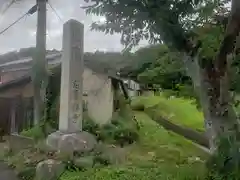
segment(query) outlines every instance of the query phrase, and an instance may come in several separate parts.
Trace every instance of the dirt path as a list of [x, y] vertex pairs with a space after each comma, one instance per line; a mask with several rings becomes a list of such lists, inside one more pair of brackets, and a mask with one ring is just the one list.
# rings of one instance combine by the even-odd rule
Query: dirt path
[[0, 180], [19, 180], [13, 170], [10, 169], [4, 162], [0, 161]]
[[[13, 170], [10, 168], [8, 166], [3, 160], [0, 160], [0, 180], [19, 180], [19, 179], [15, 173], [14, 170]], [[6, 146], [6, 142], [1, 142], [0, 145], [0, 153], [2, 157], [3, 154], [4, 146]]]

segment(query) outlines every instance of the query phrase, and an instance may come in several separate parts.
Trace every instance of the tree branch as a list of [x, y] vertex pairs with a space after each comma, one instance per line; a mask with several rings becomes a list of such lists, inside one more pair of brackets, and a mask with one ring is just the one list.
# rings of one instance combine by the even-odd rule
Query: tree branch
[[99, 5], [97, 4], [99, 3], [94, 3], [96, 4], [85, 6], [79, 6], [83, 9], [85, 9], [94, 8]]
[[216, 57], [216, 69], [218, 72], [220, 76], [223, 76], [225, 74], [227, 67], [227, 55], [233, 52], [234, 50], [236, 38], [238, 35], [240, 31], [240, 1], [238, 0], [232, 0], [231, 12], [230, 15], [224, 38], [221, 44], [218, 55]]

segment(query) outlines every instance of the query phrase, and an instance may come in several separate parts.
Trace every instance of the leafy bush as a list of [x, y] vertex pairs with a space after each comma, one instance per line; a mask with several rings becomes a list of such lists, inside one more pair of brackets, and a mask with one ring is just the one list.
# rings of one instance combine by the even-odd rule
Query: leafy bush
[[58, 98], [57, 96], [51, 105], [51, 107], [49, 109], [49, 119], [50, 119], [52, 120], [48, 120], [48, 121], [53, 128], [58, 128], [59, 111], [59, 104], [60, 106], [59, 101], [60, 103], [59, 95]]
[[206, 179], [227, 180], [235, 180], [240, 179], [240, 151], [239, 153], [240, 146], [239, 137], [236, 137], [240, 135], [240, 134], [237, 135], [233, 132], [221, 137], [219, 141], [217, 150], [216, 151], [209, 159], [207, 163], [208, 174]]
[[[126, 144], [131, 144], [137, 140], [138, 138], [138, 134], [137, 129], [138, 131], [138, 125], [137, 123], [131, 115], [131, 118], [127, 116], [127, 112], [123, 113], [122, 111], [122, 116], [119, 116], [119, 113], [115, 114], [115, 116], [112, 120], [111, 123], [101, 126], [97, 124], [91, 119], [89, 117], [85, 116], [83, 123], [83, 130], [93, 134], [97, 137], [97, 140], [101, 141], [105, 141], [121, 145], [122, 146]], [[121, 117], [124, 116], [126, 117]]]
[[30, 129], [26, 130], [23, 130], [20, 134], [20, 135], [25, 136], [31, 138], [32, 138], [37, 141], [45, 138], [45, 137], [56, 130], [53, 128], [52, 128], [51, 124], [47, 122], [48, 123], [43, 123], [35, 126]]
[[101, 137], [100, 128], [101, 127], [97, 124], [90, 118], [89, 117], [86, 112], [83, 116], [83, 122], [82, 126], [83, 130], [88, 132], [96, 136], [97, 140], [103, 140], [103, 137]]
[[44, 134], [40, 125], [36, 125], [38, 126], [35, 126], [32, 128], [28, 130], [25, 130], [20, 133], [20, 135], [32, 138], [35, 140], [39, 140], [44, 138]]
[[[131, 119], [126, 119], [120, 116], [121, 117], [116, 117], [116, 118], [112, 120], [113, 127], [110, 129], [108, 129], [112, 131], [108, 133], [110, 134], [115, 142], [116, 143], [122, 146], [126, 144], [131, 144], [136, 141], [138, 140], [138, 126], [137, 122], [134, 121], [134, 117], [131, 117]], [[106, 128], [107, 127], [104, 127], [106, 132], [108, 132]]]

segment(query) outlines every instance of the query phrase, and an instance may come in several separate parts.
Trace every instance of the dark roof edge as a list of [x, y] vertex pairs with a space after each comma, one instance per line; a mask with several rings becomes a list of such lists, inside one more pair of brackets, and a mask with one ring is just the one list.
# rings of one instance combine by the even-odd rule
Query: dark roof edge
[[31, 82], [31, 76], [29, 75], [25, 75], [27, 76], [23, 76], [17, 79], [15, 79], [11, 81], [4, 83], [0, 85], [0, 92], [7, 90], [7, 89], [15, 87], [15, 86], [29, 84], [27, 83]]
[[[10, 88], [13, 88], [19, 85], [24, 85], [29, 83], [30, 81], [31, 83], [31, 75], [28, 74], [26, 75], [13, 80], [7, 82], [2, 84], [0, 84], [0, 92], [4, 91]], [[106, 72], [106, 74], [109, 78], [119, 80], [117, 81], [122, 81], [122, 80], [119, 76], [115, 75], [113, 75], [109, 73]], [[60, 66], [58, 66], [53, 69], [58, 69], [56, 68]], [[101, 72], [96, 72], [99, 73], [103, 73]], [[90, 68], [90, 69], [92, 68], [88, 67], [86, 68]]]

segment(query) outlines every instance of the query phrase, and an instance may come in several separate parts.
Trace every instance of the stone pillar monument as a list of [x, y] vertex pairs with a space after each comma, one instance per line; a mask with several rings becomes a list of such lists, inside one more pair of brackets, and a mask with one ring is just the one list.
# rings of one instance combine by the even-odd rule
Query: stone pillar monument
[[82, 105], [83, 83], [83, 40], [84, 28], [83, 24], [73, 20], [71, 20], [64, 24], [63, 35], [63, 51], [61, 65], [62, 65], [61, 74], [61, 86], [60, 107], [59, 130], [63, 132], [72, 133], [79, 131], [82, 127]]
[[88, 151], [93, 149], [96, 144], [96, 141], [93, 135], [82, 131], [82, 127], [83, 99], [83, 73], [84, 69], [83, 56], [83, 45], [84, 25], [79, 22], [75, 20], [70, 20], [64, 24], [63, 31], [63, 46], [61, 70], [61, 85], [60, 104], [59, 131], [53, 133], [48, 136], [47, 141], [47, 145], [52, 148], [56, 150], [73, 153], [75, 151]]

